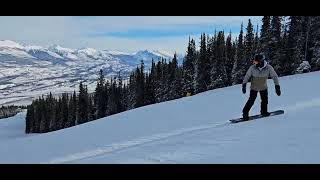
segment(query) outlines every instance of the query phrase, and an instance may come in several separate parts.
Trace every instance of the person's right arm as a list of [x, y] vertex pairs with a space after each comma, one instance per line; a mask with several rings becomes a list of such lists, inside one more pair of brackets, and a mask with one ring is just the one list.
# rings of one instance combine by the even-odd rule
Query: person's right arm
[[242, 87], [242, 91], [244, 95], [246, 92], [246, 85], [250, 78], [251, 78], [252, 74], [252, 66], [251, 66], [246, 73], [246, 74], [243, 80]]
[[248, 82], [252, 75], [252, 66], [251, 66], [246, 73], [245, 77], [244, 77], [242, 85], [243, 84], [249, 83]]

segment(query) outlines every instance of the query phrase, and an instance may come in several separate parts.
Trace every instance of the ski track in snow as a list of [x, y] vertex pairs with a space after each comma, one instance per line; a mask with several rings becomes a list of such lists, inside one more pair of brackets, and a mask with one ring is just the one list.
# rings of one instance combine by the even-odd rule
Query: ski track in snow
[[167, 133], [163, 133], [157, 134], [152, 136], [139, 138], [135, 140], [132, 140], [121, 143], [110, 144], [110, 145], [104, 147], [100, 147], [95, 149], [83, 152], [77, 153], [67, 156], [55, 159], [45, 163], [51, 164], [68, 163], [73, 162], [71, 161], [81, 160], [111, 153], [122, 150], [147, 144], [148, 143], [152, 143], [158, 141], [164, 140], [170, 138], [187, 134], [194, 133], [201, 131], [225, 126], [230, 124], [232, 123], [227, 122], [225, 123], [210, 125], [208, 125], [182, 129]]
[[[165, 140], [172, 137], [179, 136], [192, 133], [196, 133], [201, 131], [209, 130], [215, 128], [224, 127], [232, 124], [226, 121], [225, 123], [209, 125], [200, 126], [191, 128], [187, 128], [174, 131], [173, 132], [156, 134], [152, 136], [144, 137], [133, 140], [128, 141], [121, 143], [116, 143], [96, 148], [88, 151], [77, 153], [62, 157], [54, 159], [50, 161], [45, 163], [51, 164], [70, 163], [74, 161], [86, 159], [95, 157], [115, 152], [122, 150], [131, 148], [159, 141]], [[296, 103], [294, 105], [281, 107], [278, 109], [285, 109], [285, 114], [289, 112], [295, 112], [300, 111], [307, 108], [313, 107], [320, 106], [320, 98], [315, 98], [317, 99], [313, 99]], [[160, 159], [155, 159], [150, 157], [146, 159], [148, 160], [156, 162], [164, 162]], [[175, 163], [177, 162], [172, 162]]]

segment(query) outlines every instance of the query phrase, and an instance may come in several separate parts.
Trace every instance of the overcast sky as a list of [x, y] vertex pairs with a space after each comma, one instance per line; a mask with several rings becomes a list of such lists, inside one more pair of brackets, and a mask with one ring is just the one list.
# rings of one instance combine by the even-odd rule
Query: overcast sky
[[116, 50], [130, 52], [147, 49], [153, 49], [171, 51], [176, 51], [180, 53], [184, 53], [186, 49], [188, 38], [190, 36], [198, 41], [202, 32], [212, 35], [215, 29], [218, 31], [223, 30], [227, 33], [231, 31], [234, 37], [239, 33], [242, 21], [244, 25], [244, 31], [250, 17], [255, 29], [258, 23], [260, 29], [262, 16], [96, 16], [4, 16], [0, 16], [0, 22], [1, 26], [0, 31], [0, 40], [11, 40], [33, 45], [47, 46], [55, 44], [70, 48], [78, 48], [89, 47], [104, 50]]

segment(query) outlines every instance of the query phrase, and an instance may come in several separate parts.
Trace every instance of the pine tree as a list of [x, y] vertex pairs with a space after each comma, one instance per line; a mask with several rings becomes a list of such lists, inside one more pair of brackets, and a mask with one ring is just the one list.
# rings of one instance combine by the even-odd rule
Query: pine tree
[[106, 111], [107, 105], [105, 99], [106, 94], [104, 86], [105, 86], [105, 79], [103, 74], [103, 70], [100, 70], [99, 73], [99, 77], [95, 91], [95, 100], [94, 104], [96, 105], [97, 109], [97, 117], [98, 119], [106, 116]]
[[42, 98], [40, 96], [39, 99], [36, 106], [35, 105], [36, 109], [36, 118], [37, 116], [36, 122], [35, 131], [36, 133], [40, 133], [42, 128], [41, 127], [43, 122], [42, 121], [43, 106], [42, 102]]
[[[88, 121], [92, 121], [96, 119], [95, 115], [94, 100], [94, 95], [92, 95], [88, 93]], [[86, 91], [88, 92], [87, 88]]]
[[31, 133], [33, 132], [33, 128], [34, 114], [33, 112], [34, 110], [33, 106], [34, 102], [32, 102], [32, 104], [27, 107], [26, 121], [26, 125], [25, 128], [26, 126], [25, 133], [28, 133], [26, 134]]
[[244, 44], [245, 48], [245, 52], [243, 61], [244, 71], [242, 71], [242, 78], [245, 74], [247, 69], [250, 67], [251, 63], [250, 63], [254, 55], [253, 47], [254, 43], [254, 39], [253, 26], [251, 22], [251, 18], [250, 20], [249, 18], [248, 23], [246, 30], [247, 30], [245, 37]]
[[108, 96], [109, 96], [108, 100], [108, 104], [107, 115], [112, 115], [116, 113], [117, 113], [116, 96], [116, 78], [114, 77], [112, 78], [111, 79], [110, 86], [108, 90]]
[[132, 72], [129, 78], [128, 93], [128, 110], [133, 109], [135, 106], [135, 98], [136, 100], [135, 94], [136, 96], [135, 92], [135, 88], [136, 84], [135, 79], [135, 74], [136, 73]]
[[157, 78], [156, 66], [154, 61], [152, 58], [151, 71], [150, 69], [150, 74], [147, 73], [146, 75], [145, 92], [145, 104], [147, 105], [156, 103], [155, 90], [156, 85], [155, 83]]
[[312, 16], [310, 20], [310, 38], [309, 36], [310, 42], [309, 48], [310, 50], [310, 64], [313, 71], [315, 71], [320, 70], [320, 16]]
[[155, 74], [155, 80], [154, 85], [155, 83], [155, 90], [154, 88], [155, 93], [155, 97], [156, 103], [162, 102], [163, 96], [162, 98], [162, 93], [164, 89], [162, 89], [163, 79], [164, 79], [163, 75], [164, 77], [163, 68], [163, 61], [158, 61], [158, 62], [155, 68], [156, 68], [155, 72], [156, 76]]
[[176, 53], [175, 53], [173, 58], [171, 62], [169, 62], [169, 87], [168, 98], [171, 99], [176, 99], [180, 97], [181, 93], [181, 80], [178, 68], [177, 56]]
[[281, 39], [280, 56], [279, 64], [279, 68], [277, 72], [279, 76], [281, 76], [285, 75], [285, 71], [287, 62], [288, 46], [288, 32], [286, 24], [285, 24], [283, 28], [283, 35]]
[[108, 80], [107, 79], [105, 84], [103, 94], [105, 95], [101, 98], [104, 99], [106, 108], [105, 109], [105, 116], [109, 115], [108, 114], [108, 109], [109, 107], [108, 102], [110, 98], [110, 88], [111, 84], [110, 86], [110, 81]]
[[269, 16], [264, 16], [262, 20], [261, 34], [260, 39], [261, 49], [259, 49], [259, 52], [263, 52], [267, 59], [268, 57], [269, 59], [269, 51], [270, 53], [269, 46], [270, 40], [271, 40], [270, 36], [270, 32], [271, 24], [270, 26], [271, 17]]
[[220, 31], [218, 34], [216, 42], [216, 46], [214, 50], [215, 58], [215, 59], [213, 62], [213, 67], [211, 72], [211, 76], [215, 78], [211, 80], [212, 85], [211, 85], [214, 89], [217, 88], [221, 88], [227, 86], [227, 79], [226, 64], [226, 60], [227, 56], [226, 55], [226, 51], [224, 33], [223, 31]]
[[173, 83], [175, 76], [175, 68], [172, 61], [169, 61], [168, 66], [168, 92], [166, 95], [167, 95], [167, 100], [172, 100], [173, 98], [173, 93], [174, 89], [172, 89], [173, 87]]
[[155, 103], [154, 100], [155, 100], [154, 97], [154, 91], [152, 85], [152, 77], [151, 75], [147, 73], [146, 75], [146, 79], [145, 94], [145, 105], [147, 105]]
[[145, 85], [144, 68], [144, 63], [142, 59], [141, 62], [140, 68], [137, 68], [136, 73], [136, 80], [137, 84], [136, 85], [136, 94], [135, 92], [136, 96], [135, 102], [135, 108], [143, 106], [145, 101], [145, 91], [144, 93]]
[[161, 71], [162, 73], [160, 86], [161, 96], [160, 95], [161, 99], [161, 102], [168, 101], [169, 99], [169, 89], [170, 91], [169, 84], [169, 78], [170, 72], [169, 65], [166, 60], [165, 58], [164, 61], [162, 63], [162, 71]]
[[272, 16], [271, 23], [270, 35], [271, 39], [269, 45], [269, 51], [270, 49], [269, 56], [269, 61], [270, 63], [274, 68], [277, 73], [281, 69], [280, 64], [280, 60], [281, 56], [280, 51], [281, 53], [281, 16]]
[[63, 106], [62, 101], [62, 97], [59, 97], [58, 100], [56, 112], [56, 129], [62, 129], [63, 127], [63, 109], [62, 111]]
[[253, 53], [255, 54], [259, 52], [259, 49], [261, 49], [260, 45], [261, 47], [259, 40], [259, 32], [258, 34], [259, 29], [258, 24], [257, 26], [254, 39], [253, 49]]
[[200, 47], [200, 51], [199, 56], [197, 60], [197, 66], [196, 64], [197, 69], [196, 74], [197, 72], [196, 79], [196, 93], [200, 93], [205, 91], [209, 88], [210, 82], [210, 72], [211, 68], [210, 61], [208, 57], [207, 48], [207, 43], [205, 34], [203, 33], [201, 36]]
[[311, 16], [303, 16], [301, 17], [302, 29], [302, 35], [301, 39], [302, 41], [302, 47], [301, 51], [304, 56], [303, 60], [306, 61], [310, 61], [310, 55], [311, 51], [310, 47], [311, 43], [310, 39], [311, 21]]
[[52, 130], [56, 130], [60, 128], [58, 128], [59, 124], [58, 126], [58, 122], [60, 118], [59, 108], [60, 110], [59, 105], [60, 107], [59, 100], [61, 98], [57, 98], [59, 99], [55, 100], [54, 113], [53, 122], [51, 123], [52, 129]]
[[243, 41], [243, 24], [241, 24], [240, 34], [239, 35], [237, 41], [237, 45], [236, 49], [235, 58], [232, 76], [233, 85], [237, 84], [241, 84], [243, 80], [243, 75], [246, 71], [244, 63], [244, 50], [245, 52]]
[[88, 120], [88, 100], [87, 93], [85, 87], [82, 82], [80, 82], [79, 89], [78, 112], [79, 116], [77, 124], [81, 124], [87, 122]]
[[149, 82], [147, 83], [148, 87], [148, 91], [149, 103], [153, 104], [156, 103], [156, 84], [157, 78], [158, 74], [157, 76], [156, 65], [155, 63], [152, 58], [152, 64], [150, 73]]
[[128, 105], [129, 105], [128, 102], [129, 93], [127, 84], [126, 83], [123, 85], [123, 89], [122, 93], [123, 92], [122, 94], [121, 101], [123, 105], [124, 110], [122, 111], [126, 111], [129, 110]]
[[174, 98], [175, 99], [183, 97], [182, 91], [183, 83], [182, 76], [183, 78], [183, 72], [182, 67], [177, 66], [179, 67], [176, 70], [176, 76], [174, 84], [175, 87]]
[[285, 63], [284, 75], [288, 75], [296, 73], [296, 70], [299, 66], [303, 59], [303, 55], [301, 51], [302, 49], [302, 22], [302, 18], [299, 16], [290, 16], [288, 44], [287, 59]]
[[74, 126], [76, 121], [77, 105], [76, 97], [76, 93], [75, 90], [71, 96], [70, 95], [69, 106], [69, 110], [68, 123], [68, 127]]
[[183, 62], [183, 87], [182, 89], [183, 95], [187, 95], [187, 93], [190, 93], [192, 95], [194, 94], [195, 90], [194, 91], [195, 81], [195, 70], [196, 52], [195, 42], [194, 40], [189, 38], [189, 42], [186, 55]]
[[49, 125], [48, 130], [51, 131], [53, 131], [55, 128], [56, 114], [55, 110], [56, 102], [54, 98], [53, 97], [52, 93], [50, 92], [48, 99], [48, 100], [47, 104], [48, 102], [49, 114], [49, 119], [48, 117]]
[[121, 73], [119, 70], [118, 77], [118, 88], [117, 88], [119, 100], [118, 101], [118, 112], [122, 112], [125, 111], [126, 107], [125, 100], [125, 95], [124, 97], [125, 92], [124, 88], [123, 81], [121, 74]]
[[225, 46], [226, 52], [226, 59], [225, 66], [227, 78], [226, 83], [227, 87], [228, 86], [232, 85], [232, 70], [234, 62], [234, 48], [232, 43], [232, 39], [231, 30], [227, 38], [226, 43], [226, 48]]
[[61, 101], [62, 105], [62, 128], [64, 128], [69, 127], [68, 120], [69, 114], [68, 101], [69, 103], [68, 94], [64, 93], [62, 95], [62, 101], [61, 99], [62, 103]]
[[45, 132], [46, 128], [45, 130], [46, 116], [45, 118], [46, 110], [46, 105], [44, 100], [43, 97], [42, 97], [39, 102], [39, 124], [38, 131], [36, 132], [41, 133]]
[[254, 39], [253, 26], [250, 19], [249, 19], [248, 23], [247, 28], [246, 27], [247, 32], [244, 39], [243, 38], [243, 24], [241, 24], [241, 28], [237, 43], [237, 47], [236, 51], [234, 64], [233, 71], [233, 75], [232, 80], [233, 78], [233, 84], [241, 84], [247, 70], [250, 66], [251, 65], [250, 63], [253, 57], [254, 53], [255, 53], [253, 49], [254, 43]]
[[43, 102], [42, 102], [44, 107], [43, 108], [43, 113], [42, 117], [43, 125], [41, 132], [49, 132], [50, 130], [50, 125], [52, 118], [53, 113], [52, 108], [53, 110], [52, 103], [53, 103], [52, 100], [52, 95], [50, 92], [50, 94], [46, 96], [43, 100]]
[[32, 119], [31, 124], [30, 132], [35, 133], [37, 128], [37, 121], [38, 119], [37, 114], [37, 110], [36, 108], [38, 103], [38, 99], [34, 100], [33, 99], [31, 110], [31, 114], [32, 118], [30, 119]]
[[[216, 29], [214, 35], [214, 36], [208, 40], [208, 44], [207, 53], [210, 64], [210, 84], [208, 86], [207, 90], [211, 90], [215, 88], [214, 86], [214, 82], [215, 82], [217, 77], [215, 76], [216, 72], [217, 57], [217, 34]], [[201, 71], [200, 68], [199, 71]]]

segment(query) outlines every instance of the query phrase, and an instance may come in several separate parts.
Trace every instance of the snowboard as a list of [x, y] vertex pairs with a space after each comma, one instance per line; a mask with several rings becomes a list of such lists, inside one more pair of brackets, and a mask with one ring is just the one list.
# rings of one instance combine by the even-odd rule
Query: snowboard
[[[275, 110], [277, 111], [270, 112], [270, 116], [267, 116], [265, 117], [260, 114], [251, 116], [249, 116], [249, 119], [245, 121], [248, 121], [257, 119], [269, 117], [279, 115], [284, 114], [284, 110]], [[246, 122], [241, 118], [236, 118], [238, 119], [234, 119], [228, 120], [232, 123]]]

